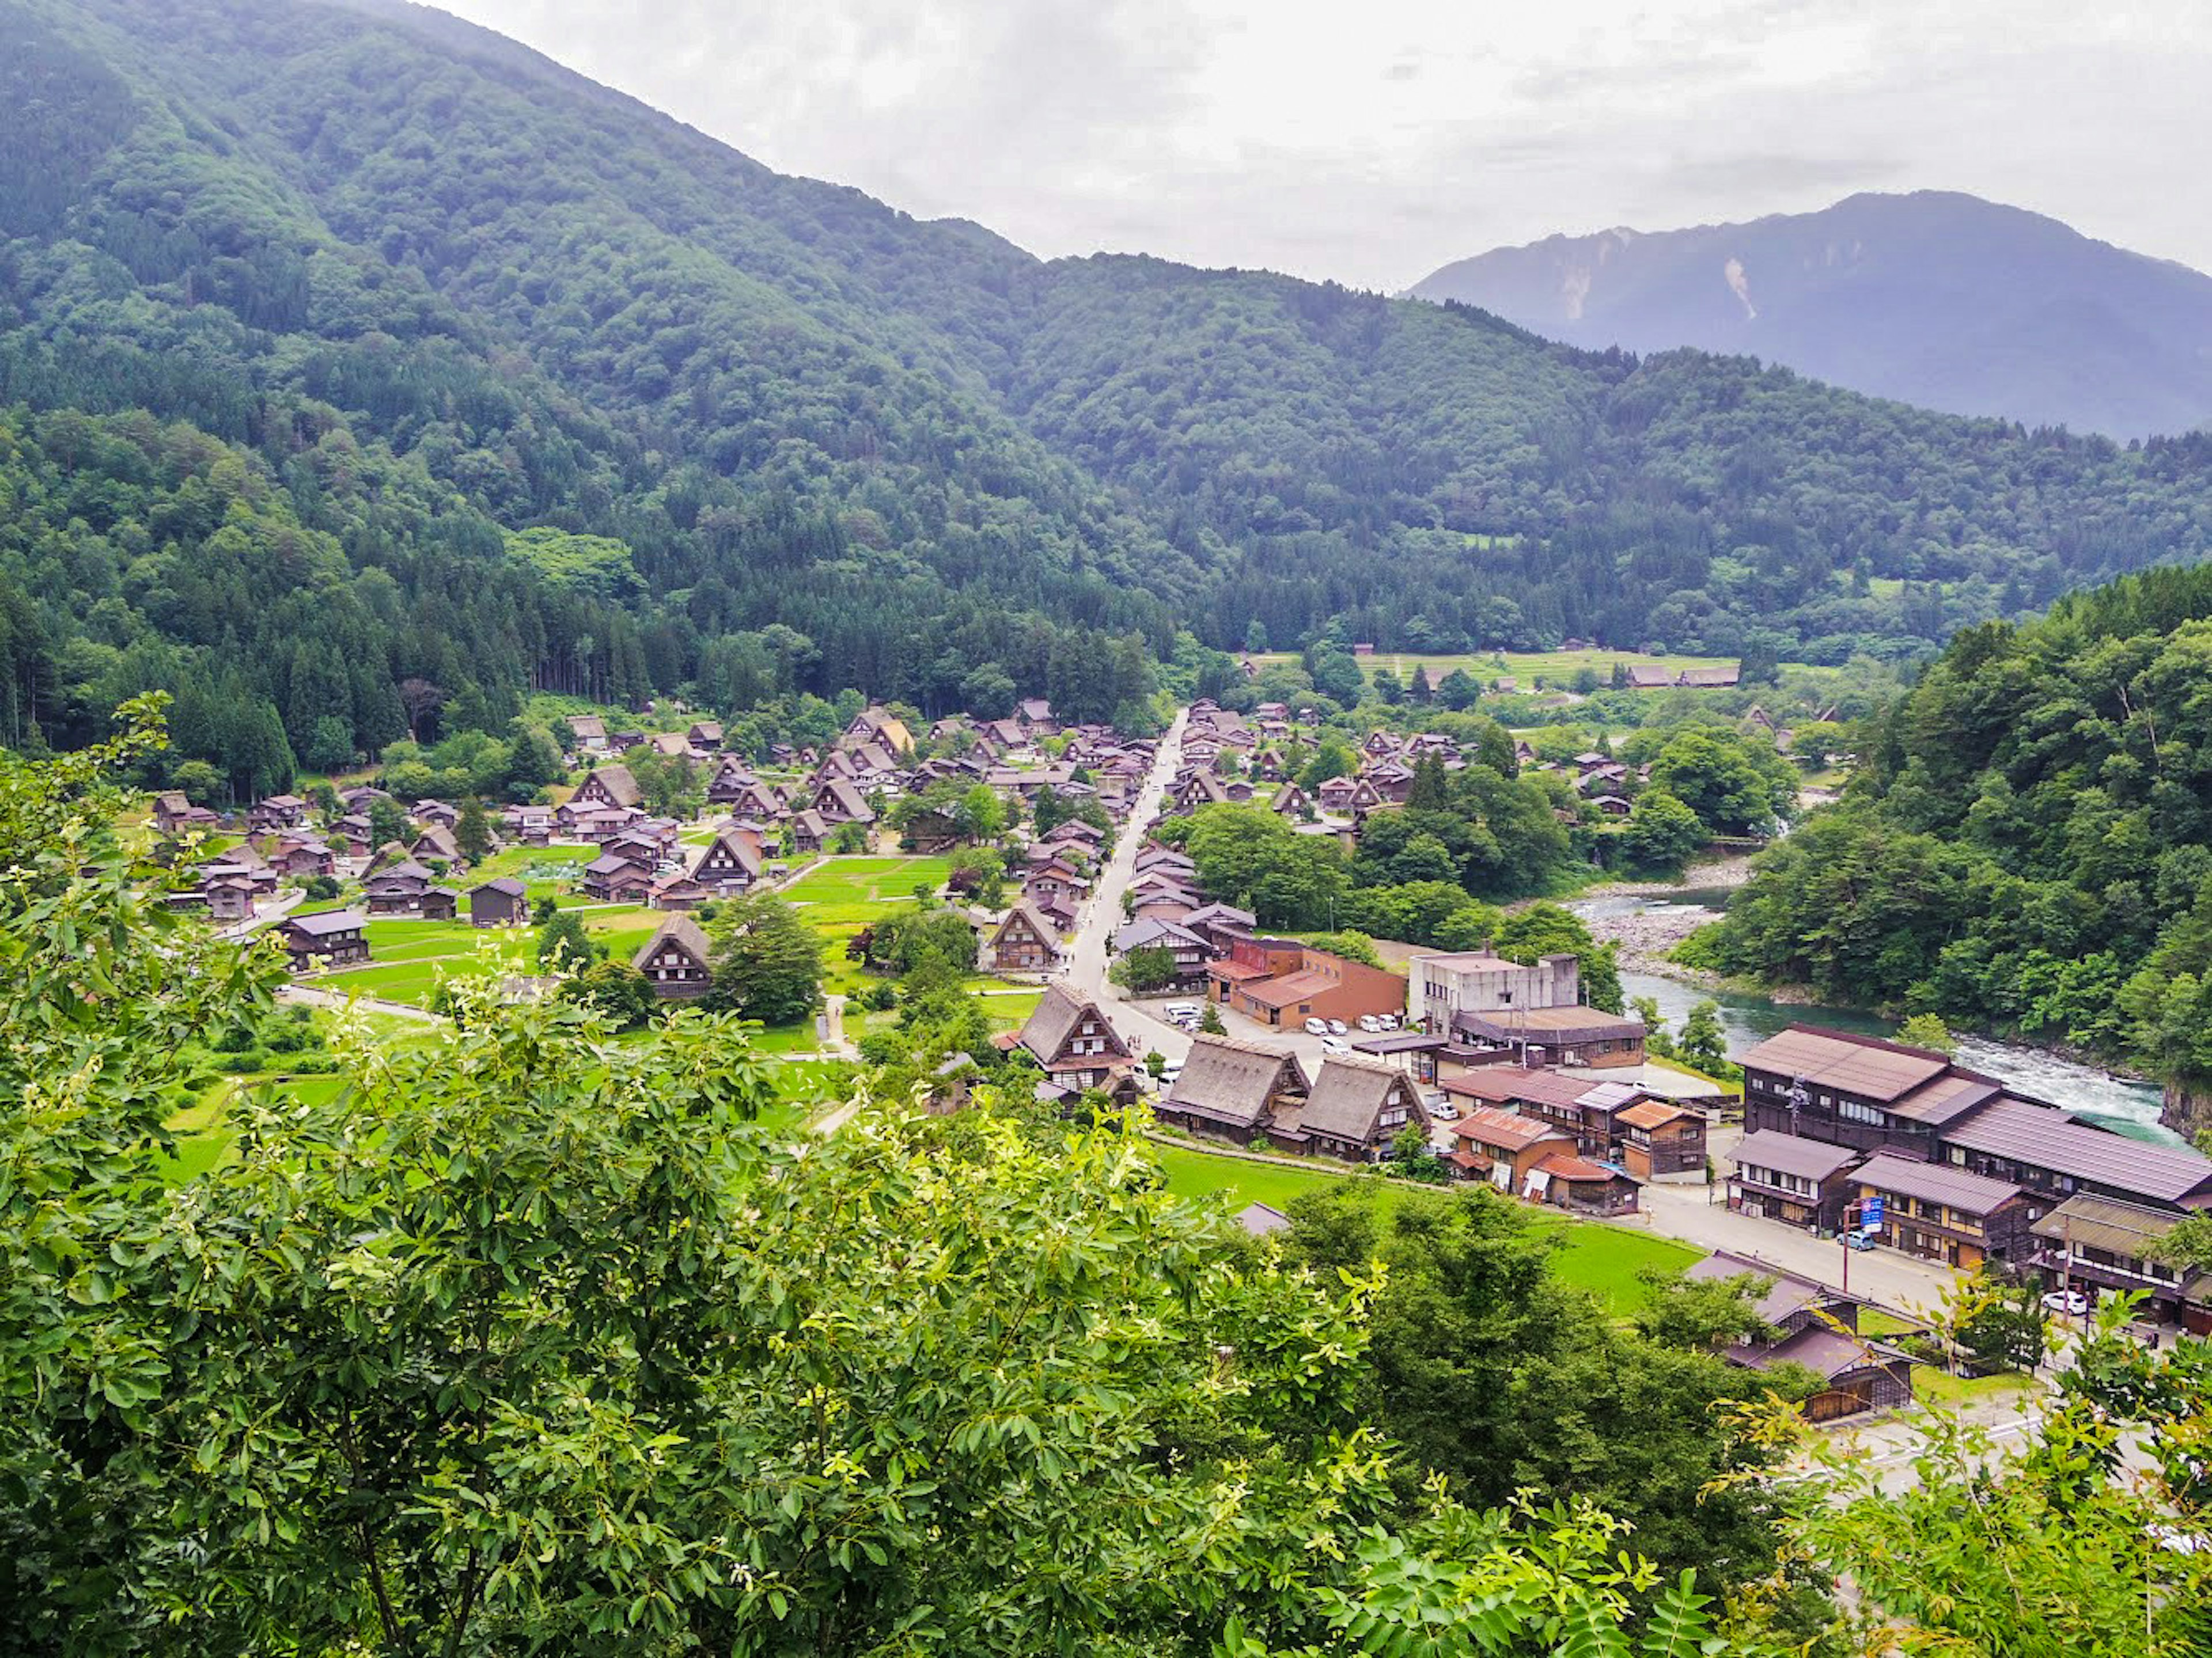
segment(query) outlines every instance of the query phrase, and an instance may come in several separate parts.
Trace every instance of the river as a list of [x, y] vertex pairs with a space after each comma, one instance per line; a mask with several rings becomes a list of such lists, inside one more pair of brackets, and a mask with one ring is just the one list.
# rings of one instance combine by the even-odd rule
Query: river
[[[2168, 1145], [2185, 1143], [2159, 1122], [2160, 1090], [2033, 1048], [1964, 1035], [1959, 1040], [1958, 1061], [2041, 1100], [2061, 1106], [2133, 1138]], [[1763, 996], [1711, 992], [1647, 971], [1622, 971], [1624, 996], [1652, 998], [1670, 1029], [1676, 1029], [1697, 1001], [1710, 999], [1717, 1002], [1731, 1053], [1739, 1053], [1796, 1022], [1860, 1034], [1892, 1037], [1895, 1025], [1863, 1009], [1773, 1001]], [[1607, 921], [1662, 914], [1686, 926], [1717, 918], [1729, 895], [1722, 889], [1688, 889], [1662, 896], [1604, 896], [1569, 905], [1604, 938]]]

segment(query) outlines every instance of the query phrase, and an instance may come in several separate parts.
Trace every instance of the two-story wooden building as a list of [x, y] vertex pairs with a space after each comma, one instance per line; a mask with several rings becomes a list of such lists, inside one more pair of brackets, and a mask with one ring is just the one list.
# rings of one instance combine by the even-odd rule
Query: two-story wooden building
[[1662, 1100], [1645, 1099], [1622, 1109], [1614, 1115], [1622, 1165], [1638, 1181], [1702, 1181], [1706, 1176], [1706, 1120], [1701, 1112]]
[[367, 916], [356, 909], [289, 915], [276, 927], [277, 938], [288, 953], [291, 969], [296, 973], [359, 964], [370, 960], [370, 948], [366, 937]]
[[984, 949], [985, 960], [993, 971], [1050, 972], [1062, 957], [1057, 932], [1050, 922], [1027, 902], [1017, 902], [989, 933]]
[[1852, 1195], [1848, 1176], [1863, 1155], [1850, 1148], [1765, 1129], [1746, 1134], [1734, 1150], [1735, 1169], [1728, 1180], [1728, 1206], [1733, 1210], [1824, 1234], [1841, 1230], [1844, 1211]]
[[2030, 1229], [2055, 1202], [2039, 1199], [2017, 1184], [1978, 1176], [1949, 1166], [1881, 1153], [1865, 1161], [1849, 1174], [1863, 1226], [1867, 1201], [1878, 1196], [1883, 1199], [1881, 1226], [1873, 1229], [1880, 1241], [1906, 1253], [1971, 1272], [1986, 1261], [2023, 1260], [2035, 1252]]
[[2085, 1194], [2071, 1198], [2041, 1218], [2030, 1229], [2038, 1248], [2032, 1261], [2050, 1289], [2069, 1288], [2096, 1295], [2111, 1292], [2140, 1292], [2148, 1297], [2146, 1309], [2154, 1319], [2179, 1325], [2197, 1336], [2212, 1336], [2212, 1272], [2163, 1259], [2162, 1242], [2184, 1217], [2177, 1213]]

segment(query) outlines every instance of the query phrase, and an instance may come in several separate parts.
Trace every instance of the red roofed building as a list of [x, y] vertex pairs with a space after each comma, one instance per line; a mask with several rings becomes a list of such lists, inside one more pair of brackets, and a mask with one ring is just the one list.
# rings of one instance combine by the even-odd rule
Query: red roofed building
[[1364, 1016], [1397, 1012], [1405, 1003], [1405, 981], [1394, 975], [1288, 940], [1261, 938], [1231, 938], [1228, 956], [1207, 965], [1210, 999], [1275, 1029], [1296, 1029], [1311, 1017], [1352, 1022]]

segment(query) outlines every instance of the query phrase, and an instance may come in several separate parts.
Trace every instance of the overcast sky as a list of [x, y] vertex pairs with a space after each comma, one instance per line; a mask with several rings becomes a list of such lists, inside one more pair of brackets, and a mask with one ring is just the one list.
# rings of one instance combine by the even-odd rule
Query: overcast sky
[[2191, 0], [444, 0], [447, 7], [660, 108], [779, 169], [851, 184], [920, 216], [965, 216], [1043, 255], [1138, 250], [1210, 265], [1260, 266], [1396, 290], [1443, 263], [1497, 246], [1624, 224], [1650, 230], [1816, 208], [1859, 189], [1958, 188], [2053, 215], [2094, 235], [2212, 270], [2212, 3]]

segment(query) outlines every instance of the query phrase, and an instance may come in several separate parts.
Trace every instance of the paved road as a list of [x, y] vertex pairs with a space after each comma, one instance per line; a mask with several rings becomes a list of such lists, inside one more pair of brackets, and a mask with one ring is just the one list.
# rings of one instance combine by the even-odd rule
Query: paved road
[[1733, 1212], [1725, 1206], [1725, 1187], [1650, 1183], [1643, 1187], [1639, 1199], [1643, 1213], [1637, 1220], [1615, 1224], [1635, 1225], [1709, 1249], [1727, 1249], [1831, 1287], [1843, 1288], [1847, 1253], [1849, 1288], [1854, 1294], [1899, 1310], [1934, 1312], [1961, 1273], [1887, 1248], [1849, 1252], [1837, 1241], [1819, 1239], [1781, 1223]]
[[365, 996], [354, 996], [306, 984], [289, 984], [279, 987], [276, 995], [279, 1001], [341, 1010], [351, 1004], [366, 1011], [385, 1014], [420, 1023], [437, 1024], [447, 1023], [445, 1016], [411, 1005]]

